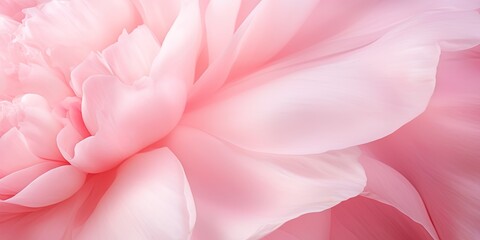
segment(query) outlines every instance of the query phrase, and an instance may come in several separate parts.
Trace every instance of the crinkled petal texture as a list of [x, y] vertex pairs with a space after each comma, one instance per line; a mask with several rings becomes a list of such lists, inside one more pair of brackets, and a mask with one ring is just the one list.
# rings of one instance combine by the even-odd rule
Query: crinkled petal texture
[[272, 231], [286, 221], [305, 213], [325, 210], [347, 199], [357, 195], [364, 189], [365, 177], [363, 170], [357, 160], [360, 151], [353, 149], [341, 150], [313, 156], [287, 156], [255, 153], [240, 149], [201, 131], [195, 129], [179, 127], [167, 138], [165, 143], [182, 162], [191, 185], [198, 213], [197, 220], [192, 239], [258, 239]]
[[[469, 30], [480, 27], [480, 19], [477, 12], [437, 12], [423, 14], [393, 28], [377, 40], [367, 46], [330, 57], [322, 58], [322, 51], [318, 50], [318, 58], [305, 61], [312, 52], [306, 51], [296, 56], [293, 61], [280, 62], [260, 71], [226, 84], [216, 95], [191, 107], [184, 117], [183, 124], [201, 129], [218, 137], [241, 147], [255, 151], [285, 154], [309, 154], [344, 148], [378, 139], [391, 133], [421, 113], [425, 109], [434, 89], [436, 70], [441, 49], [456, 50], [470, 47], [478, 41], [480, 34]], [[259, 33], [258, 38], [266, 37]]]
[[480, 99], [478, 95], [480, 88], [479, 76], [480, 72], [480, 52], [478, 46], [474, 49], [455, 53], [446, 53], [442, 55], [438, 73], [438, 83], [429, 107], [421, 116], [387, 138], [365, 146], [372, 156], [394, 168], [409, 180], [421, 195], [441, 239], [474, 239], [480, 236], [479, 226], [480, 222], [480, 190], [478, 182], [480, 181], [480, 132], [478, 127], [480, 123]]

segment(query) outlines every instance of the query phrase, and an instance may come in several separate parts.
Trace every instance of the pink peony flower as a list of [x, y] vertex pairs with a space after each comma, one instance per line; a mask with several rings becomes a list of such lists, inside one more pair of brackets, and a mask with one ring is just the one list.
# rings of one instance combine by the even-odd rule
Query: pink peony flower
[[401, 1], [353, 0], [229, 0], [70, 0], [3, 1], [0, 7], [0, 239], [42, 240], [49, 239], [192, 239], [199, 240], [274, 239], [474, 239], [480, 235], [479, 188], [480, 149], [478, 80], [480, 31], [480, 2], [473, 0], [411, 0]]

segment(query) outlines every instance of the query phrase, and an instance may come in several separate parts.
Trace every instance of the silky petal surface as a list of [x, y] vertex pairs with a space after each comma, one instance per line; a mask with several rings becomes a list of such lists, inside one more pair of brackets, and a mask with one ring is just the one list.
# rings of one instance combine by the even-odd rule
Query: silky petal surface
[[371, 152], [372, 156], [394, 168], [408, 179], [421, 195], [441, 239], [474, 239], [480, 235], [478, 227], [480, 223], [479, 213], [480, 193], [479, 185], [480, 177], [480, 165], [478, 159], [480, 159], [480, 133], [478, 129], [480, 122], [480, 99], [478, 95], [480, 88], [478, 79], [480, 67], [480, 52], [478, 46], [474, 49], [460, 52], [443, 54], [439, 66], [437, 87], [428, 109], [418, 118], [387, 138], [365, 146], [366, 150]]
[[163, 148], [149, 152], [139, 154], [126, 161], [117, 171], [117, 176], [112, 184], [100, 201], [76, 239], [156, 239], [189, 239], [195, 220], [195, 210], [191, 193], [181, 165], [175, 156], [167, 149]]
[[271, 232], [285, 222], [306, 213], [325, 210], [344, 200], [357, 195], [362, 191], [365, 183], [364, 172], [357, 160], [359, 152], [355, 149], [351, 149], [331, 152], [316, 156], [288, 156], [253, 153], [238, 148], [196, 129], [179, 127], [167, 138], [165, 143], [180, 160], [189, 179], [197, 208], [197, 223], [193, 235], [193, 239], [257, 239]]
[[74, 167], [69, 165], [65, 165], [51, 170], [38, 177], [27, 186], [14, 196], [5, 201], [7, 202], [29, 207], [42, 207], [54, 204], [62, 201], [70, 197], [81, 188], [87, 175]]
[[359, 196], [343, 202], [331, 209], [331, 233], [330, 231], [331, 240], [356, 240], [379, 239], [403, 240], [407, 239], [430, 240], [432, 239], [428, 232], [419, 224], [413, 221], [393, 207], [365, 197]]
[[[423, 226], [427, 232], [431, 235], [432, 239], [439, 240], [438, 236], [434, 226], [431, 221], [427, 210], [420, 195], [412, 184], [396, 170], [381, 162], [367, 157], [361, 159], [362, 166], [364, 167], [367, 177], [367, 184], [362, 195], [366, 197], [391, 206]], [[402, 236], [392, 236], [400, 239]]]
[[[455, 21], [450, 25], [444, 18], [453, 19], [451, 15], [440, 14], [423, 16], [399, 26], [372, 44], [353, 52], [326, 61], [310, 62], [299, 65], [270, 68], [225, 86], [218, 94], [193, 108], [184, 118], [184, 124], [201, 129], [232, 143], [248, 149], [263, 152], [290, 154], [306, 154], [319, 153], [334, 149], [340, 149], [375, 140], [391, 133], [424, 111], [432, 94], [435, 83], [435, 77], [441, 45], [449, 49], [471, 46], [474, 38], [478, 43], [480, 35], [456, 29], [464, 24], [480, 25], [480, 17], [478, 13], [466, 12], [462, 14], [454, 13]], [[441, 26], [448, 32], [428, 31], [433, 27], [437, 28]], [[459, 31], [464, 34], [465, 42], [460, 41]], [[220, 123], [214, 119], [223, 119]]]
[[306, 214], [294, 219], [289, 221], [261, 240], [330, 240], [330, 226], [331, 216], [330, 210], [326, 210], [319, 213], [312, 213]]

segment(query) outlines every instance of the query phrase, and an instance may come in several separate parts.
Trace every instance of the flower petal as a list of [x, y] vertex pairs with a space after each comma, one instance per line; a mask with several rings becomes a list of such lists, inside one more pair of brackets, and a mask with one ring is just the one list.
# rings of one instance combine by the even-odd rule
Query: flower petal
[[27, 143], [24, 137], [16, 128], [12, 128], [2, 136], [0, 138], [0, 178], [11, 173], [33, 165], [42, 162], [42, 160], [30, 152], [28, 148]]
[[188, 239], [195, 221], [195, 210], [193, 206], [193, 199], [182, 168], [176, 157], [168, 149], [164, 148], [136, 155], [119, 167], [116, 178], [101, 200], [76, 239]]
[[87, 175], [74, 167], [69, 165], [65, 165], [51, 170], [45, 173], [36, 179], [14, 196], [4, 201], [6, 202], [29, 207], [42, 207], [54, 204], [62, 201], [70, 197], [81, 188]]
[[356, 160], [359, 152], [354, 149], [332, 152], [316, 156], [293, 156], [267, 155], [248, 152], [236, 148], [205, 133], [195, 129], [182, 127], [176, 129], [167, 139], [165, 143], [181, 161], [189, 178], [197, 209], [197, 224], [194, 231], [193, 239], [257, 239], [267, 234], [285, 222], [305, 213], [325, 210], [344, 200], [359, 194], [363, 189], [365, 181], [363, 170]]
[[35, 8], [31, 8], [26, 11], [27, 16], [19, 33], [19, 39], [22, 43], [31, 44], [39, 48], [49, 57], [51, 65], [59, 68], [68, 75], [72, 67], [77, 64], [93, 50], [101, 50], [116, 39], [123, 29], [131, 30], [137, 22], [138, 17], [134, 7], [128, 0], [121, 0], [109, 2], [90, 0], [74, 0], [72, 1], [52, 1], [47, 3], [40, 7]]
[[330, 223], [331, 219], [330, 215], [330, 210], [326, 210], [318, 213], [312, 213], [303, 215], [288, 222], [284, 224], [273, 232], [261, 240], [330, 240]]
[[[375, 140], [391, 133], [424, 111], [434, 88], [436, 71], [440, 50], [438, 43], [449, 48], [460, 48], [469, 46], [475, 41], [480, 41], [480, 37], [470, 31], [457, 30], [465, 26], [480, 25], [480, 17], [477, 13], [463, 12], [450, 15], [442, 13], [423, 16], [401, 25], [392, 30], [374, 43], [358, 50], [325, 60], [278, 68], [273, 67], [227, 85], [216, 95], [192, 107], [186, 115], [183, 123], [203, 130], [241, 147], [256, 151], [286, 154], [310, 154], [345, 148]], [[447, 32], [430, 31], [431, 27], [440, 28]], [[443, 21], [447, 17], [455, 20], [450, 25], [449, 21]], [[454, 45], [452, 42], [465, 44]], [[459, 41], [463, 36], [465, 41]]]
[[117, 42], [101, 52], [103, 56], [110, 67], [112, 74], [120, 78], [125, 83], [130, 84], [142, 77], [149, 75], [151, 66], [153, 61], [160, 49], [160, 46], [153, 34], [148, 27], [143, 25], [134, 29], [132, 33], [128, 34], [124, 32], [119, 38]]
[[402, 240], [408, 239], [429, 240], [433, 240], [428, 232], [419, 224], [413, 221], [408, 217], [404, 215], [396, 209], [388, 205], [360, 196], [359, 196], [343, 202], [331, 209], [331, 240], [354, 240], [377, 239]]
[[439, 67], [437, 88], [428, 109], [419, 117], [390, 136], [366, 146], [374, 158], [379, 160], [394, 168], [408, 179], [421, 195], [441, 239], [474, 239], [480, 235], [480, 209], [480, 174], [480, 149], [479, 145], [480, 139], [480, 99], [478, 95], [480, 88], [478, 77], [480, 73], [480, 50], [477, 46], [475, 49], [454, 53], [446, 53], [442, 56]]
[[99, 172], [107, 170], [115, 166], [125, 159], [141, 149], [164, 137], [177, 123], [182, 113], [186, 97], [183, 83], [172, 81], [162, 81], [156, 82], [150, 78], [143, 78], [137, 81], [134, 86], [127, 86], [113, 76], [106, 77], [93, 77], [87, 80], [84, 85], [84, 96], [82, 100], [82, 113], [85, 124], [92, 135], [76, 144], [73, 159], [67, 159], [70, 163], [87, 172]]
[[362, 166], [364, 167], [367, 177], [367, 185], [362, 195], [366, 197], [391, 206], [395, 208], [416, 222], [422, 225], [432, 238], [437, 240], [439, 239], [436, 231], [431, 221], [428, 213], [421, 197], [414, 187], [408, 180], [395, 170], [377, 160], [365, 157], [361, 159]]
[[60, 167], [60, 163], [52, 161], [44, 161], [46, 162], [39, 163], [35, 165], [19, 170], [4, 177], [0, 179], [0, 195], [9, 195], [10, 197], [16, 194], [23, 189], [34, 180], [46, 172], [56, 167]]

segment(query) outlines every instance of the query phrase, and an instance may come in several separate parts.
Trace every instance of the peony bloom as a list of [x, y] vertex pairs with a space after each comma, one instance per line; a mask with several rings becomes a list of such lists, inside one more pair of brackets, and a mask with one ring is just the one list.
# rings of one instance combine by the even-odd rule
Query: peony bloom
[[480, 235], [479, 188], [480, 146], [479, 77], [480, 3], [474, 0], [424, 0], [388, 1], [366, 0], [119, 0], [105, 0], [4, 1], [0, 6], [0, 239], [42, 240], [47, 239], [192, 239], [196, 240], [291, 239], [474, 239]]

